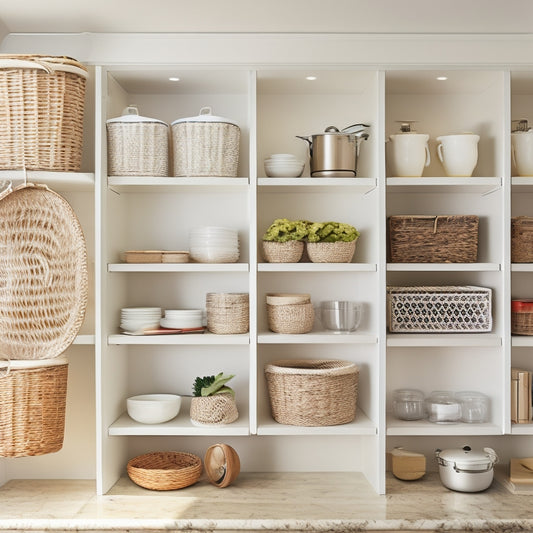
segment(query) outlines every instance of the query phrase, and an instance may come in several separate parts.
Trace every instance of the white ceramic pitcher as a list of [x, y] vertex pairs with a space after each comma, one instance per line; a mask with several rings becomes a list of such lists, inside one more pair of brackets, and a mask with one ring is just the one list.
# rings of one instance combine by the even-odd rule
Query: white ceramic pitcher
[[444, 168], [445, 173], [449, 177], [470, 177], [475, 169], [478, 159], [478, 149], [479, 135], [468, 133], [442, 136], [437, 137], [437, 154]]
[[412, 128], [412, 122], [406, 121], [401, 123], [401, 133], [390, 135], [390, 142], [388, 151], [390, 168], [394, 175], [400, 177], [421, 177], [423, 173], [424, 168], [430, 164], [430, 154], [428, 145], [429, 135], [416, 133]]
[[533, 129], [528, 127], [528, 121], [524, 119], [519, 121], [518, 129], [512, 132], [511, 137], [511, 150], [512, 160], [518, 176], [533, 176]]

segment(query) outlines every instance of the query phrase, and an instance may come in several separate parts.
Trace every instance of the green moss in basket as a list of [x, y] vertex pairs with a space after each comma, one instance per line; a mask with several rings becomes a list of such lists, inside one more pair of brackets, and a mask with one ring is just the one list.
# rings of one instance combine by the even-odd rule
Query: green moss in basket
[[313, 223], [309, 225], [307, 238], [309, 242], [351, 242], [356, 240], [360, 236], [360, 232], [354, 227], [348, 224], [336, 222], [323, 222], [319, 223]]
[[274, 220], [274, 221], [263, 236], [263, 240], [268, 241], [278, 242], [299, 241], [303, 240], [307, 237], [309, 222], [301, 220], [291, 220], [284, 218]]
[[218, 394], [230, 394], [235, 398], [235, 393], [233, 389], [225, 385], [230, 380], [236, 376], [232, 375], [225, 375], [221, 372], [215, 376], [196, 377], [193, 386], [193, 396], [200, 397], [212, 396]]

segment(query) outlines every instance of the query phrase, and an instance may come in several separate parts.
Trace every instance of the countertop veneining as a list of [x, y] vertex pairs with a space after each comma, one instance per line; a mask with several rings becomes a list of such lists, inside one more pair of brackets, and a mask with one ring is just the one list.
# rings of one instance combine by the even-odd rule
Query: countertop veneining
[[466, 494], [451, 491], [442, 486], [437, 473], [429, 473], [420, 481], [404, 482], [391, 477], [387, 479], [387, 495], [377, 495], [359, 473], [242, 473], [232, 486], [222, 489], [212, 486], [204, 477], [195, 485], [181, 490], [160, 492], [143, 489], [135, 485], [127, 478], [122, 478], [105, 496], [95, 496], [93, 480], [11, 480], [0, 488], [0, 529], [4, 531], [148, 531], [152, 532], [169, 531], [293, 531], [319, 532], [384, 531], [462, 531], [499, 532], [533, 531], [533, 499], [528, 495], [514, 495], [496, 481], [486, 492]]

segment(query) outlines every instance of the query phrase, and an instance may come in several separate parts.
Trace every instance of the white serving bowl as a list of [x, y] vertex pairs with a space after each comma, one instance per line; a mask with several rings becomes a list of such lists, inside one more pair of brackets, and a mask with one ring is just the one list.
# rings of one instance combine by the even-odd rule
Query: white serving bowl
[[181, 396], [170, 394], [148, 394], [144, 395], [140, 395], [127, 398], [127, 411], [129, 416], [135, 421], [146, 424], [156, 424], [166, 422], [176, 417], [180, 411], [181, 403]]
[[290, 161], [277, 163], [269, 161], [265, 161], [265, 164], [264, 164], [266, 175], [270, 177], [300, 177], [303, 172], [305, 164], [304, 162], [298, 161], [294, 162]]

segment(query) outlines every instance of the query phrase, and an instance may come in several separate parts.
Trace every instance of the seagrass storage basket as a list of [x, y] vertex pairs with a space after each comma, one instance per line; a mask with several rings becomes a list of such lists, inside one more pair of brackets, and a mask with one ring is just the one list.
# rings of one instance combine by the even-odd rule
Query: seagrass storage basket
[[387, 311], [388, 327], [391, 332], [420, 333], [469, 332], [487, 332], [492, 330], [492, 313], [491, 306], [492, 292], [490, 288], [471, 286], [414, 286], [410, 287], [387, 287]]
[[310, 261], [314, 263], [350, 263], [354, 255], [356, 247], [356, 240], [348, 242], [343, 241], [331, 242], [306, 242], [306, 251]]
[[281, 299], [273, 294], [267, 296], [267, 314], [268, 326], [271, 331], [282, 334], [302, 334], [309, 333], [313, 329], [315, 314], [310, 295], [306, 294], [287, 296]]
[[203, 107], [198, 116], [174, 121], [171, 125], [173, 162], [173, 175], [179, 177], [237, 177], [240, 142], [240, 129], [238, 125], [229, 119], [213, 116], [210, 107]]
[[511, 261], [515, 263], [533, 263], [533, 217], [523, 216], [511, 218]]
[[142, 487], [153, 490], [174, 490], [184, 488], [194, 484], [198, 481], [202, 472], [202, 462], [200, 458], [192, 453], [167, 451], [168, 452], [153, 452], [137, 456], [128, 461], [127, 466], [127, 471], [128, 475], [133, 482]]
[[164, 177], [168, 176], [169, 138], [169, 125], [157, 119], [139, 116], [137, 106], [128, 106], [123, 112], [122, 116], [107, 121], [108, 174], [114, 176], [147, 176]]
[[0, 444], [0, 457], [16, 457], [35, 456], [57, 452], [62, 448], [64, 437], [68, 369], [68, 362], [65, 358], [31, 361], [0, 361]]
[[513, 300], [511, 303], [511, 328], [512, 334], [521, 335], [533, 335], [533, 300], [529, 299], [524, 299], [522, 300]]
[[79, 171], [81, 166], [83, 135], [83, 123], [87, 68], [73, 58], [36, 55], [11, 55], [1, 54], [0, 59], [0, 169], [7, 170], [20, 169], [58, 171]]
[[208, 331], [215, 334], [241, 334], [249, 332], [249, 297], [248, 293], [208, 293], [206, 296], [206, 304], [207, 326]]
[[475, 215], [441, 215], [437, 216], [415, 215], [399, 215], [389, 217], [389, 247], [390, 263], [448, 263], [468, 263], [477, 261], [478, 249], [479, 217]]
[[279, 242], [262, 240], [263, 258], [270, 263], [296, 263], [300, 261], [303, 255], [305, 244], [303, 241], [299, 241], [293, 240], [285, 242]]
[[339, 360], [283, 360], [275, 361], [265, 366], [265, 373], [273, 418], [277, 423], [298, 426], [327, 426], [345, 424], [355, 420], [358, 389], [359, 368], [353, 363]]

